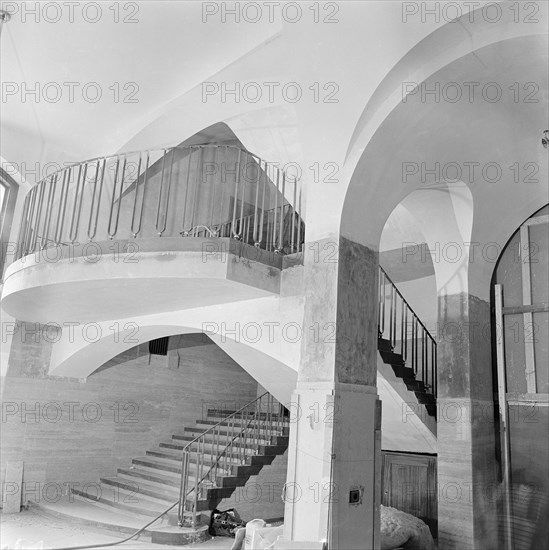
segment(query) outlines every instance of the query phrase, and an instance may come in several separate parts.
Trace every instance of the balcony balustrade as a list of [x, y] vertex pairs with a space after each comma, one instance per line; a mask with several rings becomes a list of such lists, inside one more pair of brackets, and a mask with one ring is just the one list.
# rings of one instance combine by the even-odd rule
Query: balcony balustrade
[[135, 239], [157, 237], [231, 237], [244, 243], [281, 254], [289, 254], [301, 251], [304, 240], [304, 224], [302, 220], [302, 193], [300, 183], [278, 167], [235, 145], [204, 145], [180, 146], [152, 151], [133, 152], [93, 159], [66, 167], [44, 178], [33, 187], [26, 197], [19, 233], [16, 260], [51, 246], [66, 246], [117, 239]]

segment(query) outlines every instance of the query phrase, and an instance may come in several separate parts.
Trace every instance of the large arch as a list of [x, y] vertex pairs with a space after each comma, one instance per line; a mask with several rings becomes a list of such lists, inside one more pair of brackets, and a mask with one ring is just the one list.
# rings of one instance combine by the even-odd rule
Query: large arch
[[[489, 282], [494, 260], [486, 251], [491, 244], [501, 247], [523, 217], [547, 202], [547, 158], [540, 141], [543, 131], [538, 121], [547, 119], [547, 49], [546, 22], [531, 26], [515, 24], [509, 16], [494, 26], [481, 18], [470, 24], [463, 18], [436, 31], [420, 43], [387, 75], [368, 103], [356, 128], [347, 153], [346, 168], [349, 184], [345, 194], [339, 231], [340, 237], [376, 254], [386, 220], [397, 205], [408, 202], [423, 218], [418, 222], [431, 240], [456, 241], [464, 252], [460, 268], [443, 258], [437, 266], [439, 344], [438, 349], [438, 481], [440, 487], [456, 486], [461, 496], [452, 502], [439, 491], [439, 543], [446, 548], [496, 548], [499, 534], [494, 510], [490, 509], [483, 492], [496, 481], [495, 445], [490, 341], [478, 337], [490, 325]], [[441, 88], [450, 83], [454, 89], [464, 82], [497, 83], [506, 93], [493, 102], [480, 95], [471, 101], [442, 95]], [[454, 221], [439, 210], [431, 214], [426, 208], [444, 184], [455, 188], [452, 209], [456, 214]], [[536, 83], [537, 101], [530, 103], [509, 93], [514, 83]], [[440, 411], [452, 403], [459, 409], [462, 421], [458, 423]], [[438, 89], [438, 100], [421, 91]], [[466, 210], [460, 209], [455, 202], [458, 195]], [[457, 326], [457, 335], [446, 330]], [[466, 517], [467, 531], [462, 530]], [[446, 230], [454, 224], [453, 233]]]

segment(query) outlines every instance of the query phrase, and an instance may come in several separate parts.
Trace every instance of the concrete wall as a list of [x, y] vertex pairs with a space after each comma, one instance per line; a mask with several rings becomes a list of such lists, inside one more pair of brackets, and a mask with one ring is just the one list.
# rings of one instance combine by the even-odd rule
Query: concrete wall
[[227, 355], [204, 335], [192, 334], [182, 336], [167, 356], [148, 356], [148, 344], [142, 344], [119, 355], [103, 365], [85, 380], [47, 377], [50, 346], [42, 341], [34, 341], [32, 335], [21, 328], [14, 337], [7, 376], [3, 379], [2, 428], [2, 446], [1, 457], [3, 482], [7, 461], [23, 460], [24, 464], [24, 480], [29, 499], [34, 500], [32, 490], [35, 484], [97, 481], [100, 476], [114, 475], [117, 467], [129, 465], [132, 458], [144, 455], [145, 451], [175, 433], [181, 432], [186, 424], [193, 424], [202, 416], [202, 402], [226, 401], [228, 397], [245, 403], [257, 397], [257, 383]]
[[284, 503], [281, 498], [283, 486], [286, 482], [288, 455], [287, 451], [282, 455], [276, 456], [270, 466], [264, 467], [258, 475], [250, 476], [245, 486], [237, 488], [231, 497], [220, 502], [218, 508], [222, 510], [235, 508], [246, 522], [256, 518], [267, 520], [283, 518], [284, 514]]

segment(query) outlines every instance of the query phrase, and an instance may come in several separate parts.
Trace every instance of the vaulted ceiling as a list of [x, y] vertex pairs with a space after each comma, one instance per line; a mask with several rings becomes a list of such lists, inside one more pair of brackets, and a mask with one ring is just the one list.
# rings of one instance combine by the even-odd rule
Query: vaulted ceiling
[[[12, 162], [21, 163], [74, 161], [116, 151], [132, 137], [168, 103], [258, 46], [280, 31], [280, 26], [265, 21], [243, 27], [229, 20], [203, 23], [202, 2], [155, 1], [119, 3], [118, 14], [112, 8], [115, 4], [101, 3], [101, 14], [91, 9], [84, 13], [78, 5], [70, 15], [66, 4], [53, 2], [48, 10], [41, 8], [36, 15], [29, 12], [39, 3], [28, 3], [25, 12], [23, 4], [10, 3], [11, 20], [3, 26], [1, 41], [2, 55], [1, 74], [2, 88], [2, 157]], [[98, 89], [102, 95], [97, 102]]]

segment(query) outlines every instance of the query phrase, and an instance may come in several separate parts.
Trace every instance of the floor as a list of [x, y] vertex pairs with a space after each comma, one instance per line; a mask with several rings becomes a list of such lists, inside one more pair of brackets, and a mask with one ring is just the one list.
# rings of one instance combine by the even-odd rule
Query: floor
[[[0, 513], [0, 550], [60, 549], [93, 544], [115, 543], [121, 540], [123, 536], [118, 537], [101, 531], [79, 525], [72, 525], [66, 520], [48, 518], [30, 510], [16, 514], [4, 515]], [[133, 540], [122, 544], [104, 547], [109, 549], [124, 550], [174, 550], [175, 546], [155, 545], [145, 540]], [[234, 540], [230, 538], [217, 537], [203, 543], [179, 548], [195, 548], [199, 550], [213, 550], [230, 549]]]

